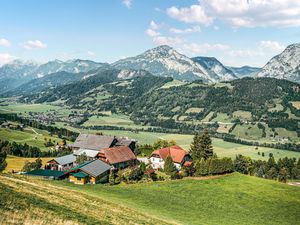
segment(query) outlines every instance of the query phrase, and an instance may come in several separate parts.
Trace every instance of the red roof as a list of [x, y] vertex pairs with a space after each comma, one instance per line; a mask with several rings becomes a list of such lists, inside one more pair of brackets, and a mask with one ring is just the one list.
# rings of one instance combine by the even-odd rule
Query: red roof
[[112, 164], [129, 161], [136, 160], [136, 157], [130, 148], [126, 146], [119, 146], [117, 147], [107, 148], [100, 150], [100, 153], [103, 153], [105, 156], [108, 163]]
[[186, 167], [188, 167], [192, 165], [192, 162], [190, 161], [185, 161], [183, 165]]
[[165, 161], [168, 155], [171, 155], [173, 162], [177, 163], [181, 163], [184, 158], [188, 153], [189, 152], [187, 152], [179, 146], [175, 145], [175, 146], [168, 147], [153, 151], [152, 154], [153, 155], [158, 155]]

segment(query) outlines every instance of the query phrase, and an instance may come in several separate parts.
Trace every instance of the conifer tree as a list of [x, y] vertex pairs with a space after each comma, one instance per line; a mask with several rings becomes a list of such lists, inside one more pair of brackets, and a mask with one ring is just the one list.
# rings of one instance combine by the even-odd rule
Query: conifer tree
[[206, 130], [201, 134], [199, 134], [199, 133], [195, 135], [192, 143], [191, 144], [190, 152], [194, 160], [198, 160], [202, 158], [207, 159], [213, 156], [213, 152], [212, 143], [211, 139], [207, 130]]
[[165, 161], [164, 166], [164, 170], [166, 174], [170, 175], [172, 176], [170, 177], [175, 176], [176, 172], [176, 167], [173, 162], [171, 155], [168, 155]]
[[5, 158], [6, 160], [6, 153], [4, 152], [0, 152], [0, 172], [1, 172], [6, 168], [7, 164]]

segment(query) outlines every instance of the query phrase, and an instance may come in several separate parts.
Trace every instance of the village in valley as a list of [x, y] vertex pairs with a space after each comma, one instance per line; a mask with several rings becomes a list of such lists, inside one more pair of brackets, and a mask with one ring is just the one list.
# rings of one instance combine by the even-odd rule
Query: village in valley
[[158, 178], [155, 171], [164, 170], [165, 162], [169, 156], [174, 166], [173, 170], [174, 174], [181, 171], [182, 167], [189, 168], [192, 164], [192, 159], [188, 152], [176, 145], [154, 150], [149, 157], [136, 157], [135, 150], [137, 144], [137, 140], [126, 138], [128, 137], [116, 137], [99, 134], [80, 134], [75, 141], [75, 142], [66, 146], [60, 146], [60, 148], [70, 148], [72, 153], [67, 155], [55, 158], [46, 162], [44, 168], [29, 171], [24, 173], [25, 175], [38, 176], [53, 179], [66, 179], [71, 182], [77, 184], [115, 183], [117, 179], [117, 172], [125, 170], [129, 168], [131, 169], [128, 181], [140, 180], [143, 175], [155, 182]]

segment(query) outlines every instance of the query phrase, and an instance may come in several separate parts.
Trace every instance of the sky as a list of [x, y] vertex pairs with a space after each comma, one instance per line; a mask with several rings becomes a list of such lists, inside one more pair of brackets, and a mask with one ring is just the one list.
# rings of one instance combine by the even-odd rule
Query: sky
[[273, 56], [280, 53], [290, 44], [300, 42], [300, 0], [175, 0], [41, 0], [0, 0], [0, 66], [15, 59], [32, 60], [43, 62], [56, 59], [65, 60], [78, 58], [110, 63], [123, 58], [137, 55], [151, 48], [166, 44], [189, 57], [198, 56], [214, 56], [225, 65], [232, 66], [241, 66], [246, 65], [263, 67]]

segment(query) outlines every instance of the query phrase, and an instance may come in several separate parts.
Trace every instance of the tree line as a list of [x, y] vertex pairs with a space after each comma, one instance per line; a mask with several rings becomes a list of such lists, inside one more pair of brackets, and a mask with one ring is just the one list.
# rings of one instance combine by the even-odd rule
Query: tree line
[[[234, 171], [246, 174], [263, 178], [277, 180], [281, 182], [285, 182], [289, 179], [300, 179], [300, 159], [292, 158], [284, 157], [286, 158], [281, 158], [276, 162], [272, 153], [270, 153], [268, 161], [262, 160], [253, 160], [249, 157], [238, 154], [234, 160], [230, 158], [218, 158], [216, 154], [213, 153], [212, 143], [209, 135], [207, 129], [201, 134], [196, 134], [191, 145], [190, 152], [194, 163], [193, 168], [187, 168], [191, 175], [198, 176], [202, 176], [220, 174], [229, 173]], [[172, 168], [169, 164], [167, 168]]]
[[19, 144], [15, 142], [4, 141], [0, 140], [0, 153], [4, 153], [8, 155], [11, 155], [21, 157], [48, 157], [57, 157], [69, 154], [73, 151], [71, 149], [67, 148], [60, 150], [55, 150], [41, 151], [39, 147], [30, 146], [27, 144]]

